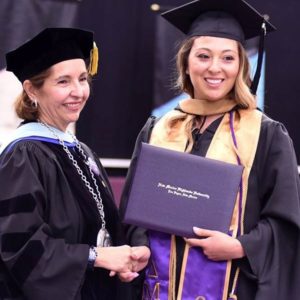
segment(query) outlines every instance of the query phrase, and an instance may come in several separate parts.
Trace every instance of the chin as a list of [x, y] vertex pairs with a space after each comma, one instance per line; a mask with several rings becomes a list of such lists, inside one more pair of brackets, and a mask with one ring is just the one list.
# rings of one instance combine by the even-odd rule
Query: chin
[[221, 94], [214, 94], [206, 95], [206, 99], [210, 101], [217, 101], [225, 99], [227, 96], [228, 95], [223, 93]]
[[216, 102], [224, 99], [226, 97], [224, 96], [220, 97], [209, 97], [205, 98], [208, 100], [206, 101]]
[[68, 121], [70, 122], [74, 122], [78, 121], [78, 120], [80, 116], [80, 111], [79, 113], [75, 113], [69, 116]]

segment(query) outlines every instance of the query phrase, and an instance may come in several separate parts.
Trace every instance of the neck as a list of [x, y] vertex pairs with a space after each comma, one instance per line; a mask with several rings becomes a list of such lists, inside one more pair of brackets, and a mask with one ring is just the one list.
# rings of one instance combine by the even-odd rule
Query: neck
[[231, 110], [237, 105], [235, 101], [230, 99], [224, 99], [216, 101], [212, 101], [195, 99], [186, 99], [182, 101], [179, 104], [180, 109], [184, 112], [190, 114], [202, 116], [216, 116], [215, 120], [217, 118], [223, 114]]
[[38, 121], [39, 122], [46, 125], [50, 126], [65, 133], [66, 133], [67, 129], [67, 126], [64, 126], [60, 124], [56, 124], [50, 121], [49, 121], [45, 118], [42, 118], [38, 119]]

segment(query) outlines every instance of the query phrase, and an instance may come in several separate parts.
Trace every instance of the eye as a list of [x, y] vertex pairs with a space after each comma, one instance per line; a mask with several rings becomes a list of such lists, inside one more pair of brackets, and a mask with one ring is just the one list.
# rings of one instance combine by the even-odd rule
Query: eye
[[231, 61], [235, 60], [235, 58], [231, 55], [226, 55], [228, 56], [224, 56], [223, 60], [226, 61], [230, 62]]
[[65, 78], [62, 78], [58, 80], [57, 83], [59, 85], [67, 85], [69, 81], [69, 80]]
[[209, 59], [209, 55], [204, 53], [201, 53], [197, 55], [197, 57], [204, 60]]
[[84, 82], [88, 80], [88, 77], [86, 76], [81, 77], [79, 80], [81, 81], [79, 82]]

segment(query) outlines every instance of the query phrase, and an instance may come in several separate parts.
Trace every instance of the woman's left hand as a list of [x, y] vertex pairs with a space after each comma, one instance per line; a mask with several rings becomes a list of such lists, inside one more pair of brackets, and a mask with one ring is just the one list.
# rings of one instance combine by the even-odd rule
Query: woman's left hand
[[210, 259], [215, 261], [228, 260], [240, 258], [245, 256], [244, 250], [239, 240], [219, 231], [208, 230], [200, 228], [194, 227], [193, 229], [195, 234], [202, 239], [193, 238], [185, 239], [186, 242], [191, 246], [197, 246], [202, 248], [205, 255]]
[[[139, 274], [138, 272], [145, 268], [147, 266], [151, 253], [149, 248], [145, 246], [138, 246], [136, 247], [132, 247], [131, 250], [132, 272], [121, 272], [117, 273], [119, 278], [122, 282], [130, 282], [140, 275]], [[116, 272], [111, 271], [109, 276], [115, 276]]]
[[117, 274], [119, 278], [122, 282], [130, 282], [139, 276], [139, 273], [135, 272], [126, 272], [118, 273], [111, 271], [110, 274], [111, 277], [116, 275]]
[[150, 249], [148, 247], [144, 246], [135, 246], [137, 247], [132, 247], [132, 252], [131, 257], [133, 265], [133, 270], [131, 271], [137, 272], [141, 271], [143, 269], [147, 266], [151, 253]]

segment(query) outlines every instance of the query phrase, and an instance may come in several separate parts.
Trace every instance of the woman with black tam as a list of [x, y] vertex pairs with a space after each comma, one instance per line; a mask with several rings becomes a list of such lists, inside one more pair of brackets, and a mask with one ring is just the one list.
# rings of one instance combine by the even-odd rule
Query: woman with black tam
[[0, 299], [61, 300], [95, 300], [132, 299], [130, 284], [121, 283], [115, 272], [127, 272], [126, 282], [138, 276], [137, 271], [147, 263], [147, 257], [140, 257], [140, 251], [147, 248], [143, 246], [132, 248], [127, 245], [106, 173], [95, 153], [67, 130], [68, 124], [77, 121], [88, 99], [90, 91], [90, 77], [97, 73], [98, 51], [93, 41], [93, 32], [70, 28], [47, 28], [21, 46], [7, 54], [7, 70], [13, 72], [23, 85], [23, 91], [16, 103], [16, 111], [19, 117], [24, 120], [11, 137], [0, 149], [0, 241]]

